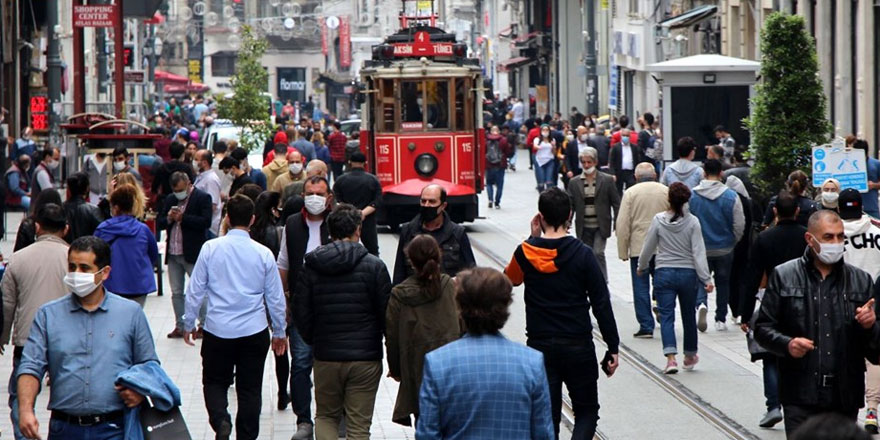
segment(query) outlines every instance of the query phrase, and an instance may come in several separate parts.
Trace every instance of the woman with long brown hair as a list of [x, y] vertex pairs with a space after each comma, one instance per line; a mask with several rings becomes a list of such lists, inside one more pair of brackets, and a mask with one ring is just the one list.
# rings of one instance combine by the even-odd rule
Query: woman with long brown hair
[[386, 343], [390, 376], [401, 383], [392, 417], [394, 422], [411, 427], [411, 414], [418, 418], [418, 400], [425, 354], [447, 343], [457, 339], [461, 334], [457, 309], [454, 296], [455, 287], [452, 279], [441, 272], [442, 256], [440, 248], [435, 239], [428, 235], [417, 235], [407, 247], [405, 253], [414, 270], [414, 274], [392, 289], [386, 313]]

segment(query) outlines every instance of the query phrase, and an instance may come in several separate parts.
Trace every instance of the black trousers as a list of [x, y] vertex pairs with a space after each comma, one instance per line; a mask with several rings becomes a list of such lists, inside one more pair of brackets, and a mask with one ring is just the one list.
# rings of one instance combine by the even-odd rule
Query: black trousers
[[813, 416], [826, 413], [833, 413], [841, 415], [851, 420], [856, 423], [859, 411], [859, 408], [851, 409], [847, 409], [836, 406], [823, 407], [817, 406], [787, 405], [783, 405], [783, 411], [786, 437], [791, 438], [793, 433], [806, 421]]
[[204, 397], [211, 427], [216, 433], [224, 422], [232, 424], [228, 410], [227, 390], [235, 381], [238, 407], [235, 425], [236, 438], [244, 440], [257, 439], [259, 435], [259, 424], [264, 366], [270, 344], [268, 328], [251, 336], [225, 340], [205, 331], [201, 351], [203, 362], [203, 381]]
[[627, 189], [631, 187], [636, 184], [634, 174], [634, 170], [618, 170], [616, 173], [616, 186], [619, 194], [622, 195], [624, 190], [624, 184]]
[[597, 385], [598, 375], [598, 365], [592, 340], [570, 340], [554, 339], [529, 339], [527, 345], [543, 353], [545, 366], [549, 385], [552, 415], [556, 436], [558, 440], [561, 418], [562, 384], [565, 384], [570, 396], [575, 417], [575, 424], [571, 439], [576, 440], [590, 440], [594, 437], [599, 417], [599, 409]]
[[362, 223], [361, 236], [361, 242], [370, 254], [377, 256], [379, 255], [378, 236], [376, 218], [375, 212], [373, 215], [367, 216]]

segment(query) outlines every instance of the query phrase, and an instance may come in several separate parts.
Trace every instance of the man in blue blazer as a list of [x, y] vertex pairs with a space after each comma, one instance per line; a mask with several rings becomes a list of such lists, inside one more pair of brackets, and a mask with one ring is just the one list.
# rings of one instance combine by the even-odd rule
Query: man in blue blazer
[[512, 284], [501, 272], [487, 268], [476, 268], [459, 274], [456, 298], [467, 332], [463, 338], [428, 353], [425, 360], [423, 378], [420, 394], [416, 436], [419, 440], [438, 439], [554, 439], [555, 435], [551, 415], [548, 383], [544, 368], [543, 355], [538, 351], [508, 340], [501, 335], [500, 331], [509, 316], [508, 308], [512, 301]]

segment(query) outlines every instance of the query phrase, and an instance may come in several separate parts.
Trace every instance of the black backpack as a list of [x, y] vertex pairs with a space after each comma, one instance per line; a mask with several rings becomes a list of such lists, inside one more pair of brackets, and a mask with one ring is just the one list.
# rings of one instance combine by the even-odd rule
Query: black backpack
[[500, 147], [500, 139], [489, 139], [487, 145], [486, 159], [489, 164], [494, 165], [501, 165], [503, 158], [503, 154]]

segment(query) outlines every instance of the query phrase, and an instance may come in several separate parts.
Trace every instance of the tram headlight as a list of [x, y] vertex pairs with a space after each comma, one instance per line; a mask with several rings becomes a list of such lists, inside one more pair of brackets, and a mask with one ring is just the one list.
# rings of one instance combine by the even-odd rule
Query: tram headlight
[[415, 169], [418, 174], [423, 177], [429, 177], [435, 174], [437, 170], [438, 166], [438, 162], [437, 158], [433, 155], [425, 153], [418, 156], [415, 161]]

